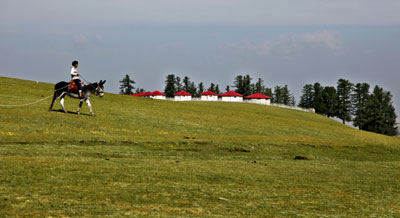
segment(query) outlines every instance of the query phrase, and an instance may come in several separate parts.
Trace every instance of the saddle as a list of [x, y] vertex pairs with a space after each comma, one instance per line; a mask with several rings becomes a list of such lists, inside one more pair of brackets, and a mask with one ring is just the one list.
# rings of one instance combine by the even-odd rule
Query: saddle
[[[75, 84], [74, 80], [71, 80], [69, 85], [68, 88], [69, 90], [73, 91], [77, 91], [78, 90], [78, 86]], [[81, 80], [81, 82], [83, 88], [84, 84]]]

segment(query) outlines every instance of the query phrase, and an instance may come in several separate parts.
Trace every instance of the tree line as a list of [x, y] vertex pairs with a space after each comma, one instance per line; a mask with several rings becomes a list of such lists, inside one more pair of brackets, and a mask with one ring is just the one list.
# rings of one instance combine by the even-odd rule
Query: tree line
[[397, 134], [396, 118], [395, 109], [393, 105], [392, 97], [391, 93], [376, 85], [371, 93], [370, 90], [370, 85], [366, 83], [360, 83], [354, 84], [347, 80], [343, 79], [339, 79], [336, 88], [332, 86], [323, 87], [320, 83], [307, 84], [303, 87], [302, 92], [298, 106], [305, 108], [314, 108], [315, 112], [330, 117], [336, 117], [342, 120], [343, 124], [346, 122], [352, 121], [354, 126], [358, 127], [359, 129], [383, 134], [393, 136]]
[[[316, 113], [324, 115], [328, 117], [336, 117], [342, 120], [343, 124], [352, 120], [354, 126], [358, 127], [359, 129], [388, 135], [392, 136], [397, 134], [396, 115], [391, 93], [376, 85], [371, 93], [370, 90], [370, 85], [366, 83], [360, 83], [354, 84], [347, 80], [343, 79], [339, 79], [336, 86], [323, 86], [317, 82], [313, 84], [307, 84], [303, 87], [302, 92], [298, 106], [304, 108], [314, 108]], [[252, 82], [253, 78], [249, 75], [237, 75], [234, 79], [233, 86], [226, 85], [225, 91], [232, 90], [242, 95], [246, 96], [256, 93], [264, 94], [271, 97], [272, 103], [294, 106], [296, 105], [295, 99], [291, 91], [289, 90], [288, 85], [276, 86], [273, 89], [266, 87], [262, 78], [258, 78], [255, 83]], [[180, 91], [185, 91], [191, 94], [195, 97], [200, 97], [200, 94], [208, 90], [217, 94], [221, 93], [219, 84], [211, 83], [207, 89], [202, 81], [197, 84], [186, 76], [181, 79], [181, 77], [170, 74], [166, 76], [164, 92], [167, 97], [174, 97], [174, 94]], [[144, 92], [144, 89], [134, 87], [135, 82], [127, 75], [120, 81], [120, 85], [121, 94], [130, 94]]]
[[[275, 103], [288, 105], [293, 106], [295, 105], [295, 102], [293, 94], [290, 91], [287, 85], [283, 86], [276, 86], [273, 92], [271, 88], [266, 87], [262, 78], [258, 78], [258, 80], [254, 83], [252, 83], [253, 78], [249, 75], [239, 75], [234, 78], [234, 82], [232, 86], [227, 85], [225, 88], [225, 91], [234, 91], [245, 96], [247, 96], [256, 93], [260, 93], [272, 97], [272, 102]], [[175, 93], [181, 91], [185, 91], [191, 94], [195, 97], [200, 97], [200, 94], [207, 90], [213, 92], [217, 94], [221, 94], [220, 88], [219, 84], [213, 83], [206, 89], [203, 82], [201, 82], [197, 85], [193, 82], [186, 76], [181, 80], [180, 76], [176, 76], [173, 74], [169, 74], [166, 78], [165, 83], [165, 87], [164, 92], [167, 97], [173, 97]]]

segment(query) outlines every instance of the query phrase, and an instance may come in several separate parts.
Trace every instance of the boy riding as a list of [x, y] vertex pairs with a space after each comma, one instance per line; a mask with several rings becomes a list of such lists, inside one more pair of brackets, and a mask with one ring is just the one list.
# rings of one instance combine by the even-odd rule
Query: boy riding
[[72, 62], [71, 75], [71, 77], [77, 87], [79, 91], [79, 97], [82, 98], [82, 86], [81, 81], [79, 77], [81, 75], [77, 72], [78, 64], [79, 66], [78, 60], [77, 62], [76, 60]]

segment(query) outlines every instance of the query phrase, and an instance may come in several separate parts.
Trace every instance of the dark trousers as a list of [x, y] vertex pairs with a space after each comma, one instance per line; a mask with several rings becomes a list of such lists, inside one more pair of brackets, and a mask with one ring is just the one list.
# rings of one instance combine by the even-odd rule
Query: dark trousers
[[82, 88], [82, 85], [80, 79], [76, 79], [74, 80], [73, 80], [78, 88], [78, 90], [80, 90], [81, 92]]

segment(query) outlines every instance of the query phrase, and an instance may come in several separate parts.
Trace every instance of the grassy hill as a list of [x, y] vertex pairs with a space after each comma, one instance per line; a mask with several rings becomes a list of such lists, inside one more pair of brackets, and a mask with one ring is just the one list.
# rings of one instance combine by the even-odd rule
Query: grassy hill
[[[25, 216], [29, 215], [46, 216], [106, 216], [234, 217], [296, 216], [400, 216], [400, 138], [385, 136], [353, 129], [335, 121], [316, 114], [268, 106], [218, 102], [175, 102], [106, 94], [104, 98], [92, 97], [95, 117], [48, 110], [50, 99], [28, 107], [0, 108], [0, 214]], [[0, 77], [0, 104], [25, 104], [51, 95], [54, 84], [50, 84]], [[78, 106], [78, 100], [66, 97], [66, 109], [74, 113]], [[293, 160], [297, 156], [303, 156], [309, 160]], [[82, 112], [88, 114], [88, 109], [85, 103]], [[53, 109], [61, 109], [57, 101]]]

